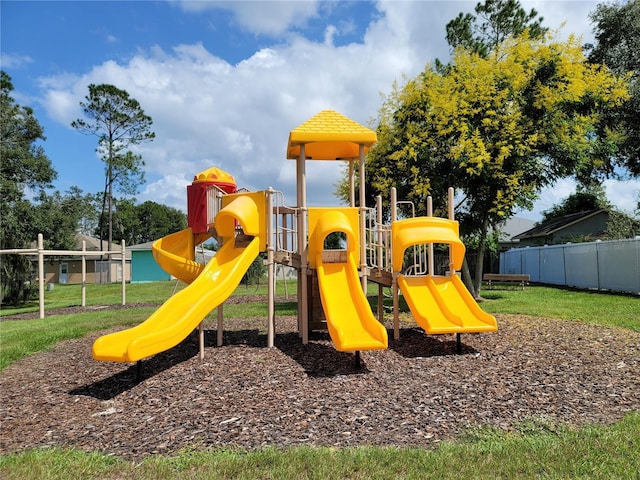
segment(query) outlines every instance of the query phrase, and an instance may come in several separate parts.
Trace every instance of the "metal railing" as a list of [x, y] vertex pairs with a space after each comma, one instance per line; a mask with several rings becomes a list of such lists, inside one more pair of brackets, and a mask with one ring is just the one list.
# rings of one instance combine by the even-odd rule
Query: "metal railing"
[[369, 209], [365, 212], [366, 258], [366, 264], [368, 268], [391, 272], [392, 271], [391, 234], [391, 226], [387, 225], [382, 222], [382, 213], [381, 202], [379, 202], [375, 209]]
[[206, 191], [207, 213], [207, 226], [209, 229], [213, 227], [215, 223], [215, 218], [221, 209], [222, 207], [222, 198], [226, 193], [215, 185], [208, 186]]
[[284, 252], [290, 254], [298, 253], [298, 224], [297, 217], [299, 209], [293, 207], [289, 207], [284, 204], [284, 193], [279, 191], [274, 191], [273, 194], [275, 198], [273, 209], [274, 220], [275, 252]]

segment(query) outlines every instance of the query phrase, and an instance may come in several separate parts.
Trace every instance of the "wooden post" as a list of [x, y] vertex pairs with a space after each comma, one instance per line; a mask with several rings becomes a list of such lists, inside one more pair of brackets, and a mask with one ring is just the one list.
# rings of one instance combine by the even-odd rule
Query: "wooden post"
[[121, 259], [122, 281], [122, 306], [126, 305], [126, 258], [125, 241], [121, 239]]
[[217, 308], [217, 345], [218, 347], [222, 346], [223, 342], [223, 305], [225, 304], [220, 304]]
[[[393, 307], [394, 340], [399, 340], [399, 296], [397, 279], [398, 275], [396, 268], [392, 263], [392, 283]], [[397, 219], [397, 191], [395, 187], [392, 187], [391, 192], [391, 219], [392, 225]]]
[[81, 294], [82, 298], [81, 303], [82, 307], [86, 307], [86, 241], [82, 240], [82, 257], [81, 261], [82, 269], [82, 285], [81, 289], [82, 293]]
[[[454, 188], [449, 186], [448, 191], [448, 216], [449, 220], [454, 220]], [[454, 265], [454, 261], [452, 253], [452, 249], [450, 246], [449, 251], [449, 275], [452, 276], [456, 274]]]
[[307, 270], [307, 241], [306, 218], [307, 211], [306, 196], [306, 176], [305, 153], [305, 146], [303, 143], [300, 147], [300, 156], [297, 162], [297, 191], [298, 209], [297, 213], [298, 237], [298, 251], [301, 261], [298, 282], [298, 289], [299, 301], [298, 312], [300, 331], [302, 338], [302, 343], [307, 345], [309, 332], [308, 299]]
[[266, 223], [267, 233], [267, 264], [268, 298], [268, 316], [267, 320], [268, 324], [267, 344], [268, 348], [274, 347], [275, 325], [275, 286], [274, 263], [275, 252], [274, 243], [273, 199], [274, 191], [270, 186], [267, 191]]
[[38, 235], [38, 254], [39, 288], [39, 318], [43, 319], [45, 315], [44, 310], [44, 255], [43, 236], [40, 232]]
[[[384, 270], [383, 248], [382, 243], [383, 243], [382, 220], [382, 198], [379, 194], [376, 198], [376, 218], [377, 236], [376, 234], [377, 242], [377, 265], [379, 274], [382, 275], [382, 271]], [[380, 282], [378, 285], [378, 318], [380, 322], [384, 324], [384, 303], [383, 286]]]
[[200, 321], [198, 328], [199, 338], [199, 354], [200, 360], [204, 360], [204, 321]]

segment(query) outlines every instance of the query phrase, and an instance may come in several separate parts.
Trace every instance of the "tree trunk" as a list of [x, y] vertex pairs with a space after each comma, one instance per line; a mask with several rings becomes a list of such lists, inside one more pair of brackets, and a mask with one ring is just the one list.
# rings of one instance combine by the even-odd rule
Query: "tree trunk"
[[[112, 213], [113, 203], [112, 199], [113, 185], [113, 139], [111, 131], [109, 137], [109, 161], [107, 170], [108, 194], [108, 240], [107, 251], [111, 252], [112, 238], [112, 220], [113, 218]], [[109, 255], [108, 261], [107, 266], [108, 264], [107, 282], [111, 284], [111, 255]]]
[[465, 285], [473, 297], [477, 299], [477, 296], [473, 282], [470, 273], [467, 260], [465, 255], [463, 260], [462, 271], [461, 269], [462, 276], [462, 280]]
[[489, 221], [488, 216], [484, 216], [482, 223], [482, 227], [478, 244], [478, 249], [475, 269], [474, 290], [476, 293], [475, 299], [479, 299], [481, 295], [481, 290], [483, 271], [484, 255], [486, 248], [487, 233], [489, 225]]

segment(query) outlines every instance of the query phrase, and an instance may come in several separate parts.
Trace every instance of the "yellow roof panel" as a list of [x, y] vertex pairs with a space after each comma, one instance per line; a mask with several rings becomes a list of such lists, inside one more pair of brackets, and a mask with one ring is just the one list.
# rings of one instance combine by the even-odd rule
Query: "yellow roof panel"
[[300, 145], [305, 144], [305, 158], [320, 160], [332, 160], [354, 158], [359, 157], [359, 145], [365, 145], [365, 152], [378, 140], [375, 132], [333, 110], [323, 110], [290, 132], [287, 150], [287, 159], [297, 159], [300, 155]]

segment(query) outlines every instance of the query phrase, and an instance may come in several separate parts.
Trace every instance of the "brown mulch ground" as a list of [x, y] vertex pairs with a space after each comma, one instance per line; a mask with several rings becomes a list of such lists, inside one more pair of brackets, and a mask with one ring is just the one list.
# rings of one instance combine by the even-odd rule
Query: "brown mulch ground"
[[259, 448], [265, 446], [319, 446], [388, 445], [429, 447], [444, 439], [451, 438], [470, 426], [487, 425], [509, 430], [524, 420], [541, 419], [574, 426], [614, 422], [631, 410], [640, 410], [640, 333], [568, 321], [499, 314], [499, 332], [462, 335], [462, 355], [455, 354], [455, 336], [427, 336], [412, 323], [402, 328], [399, 342], [390, 339], [389, 350], [362, 352], [362, 368], [356, 369], [353, 354], [336, 352], [326, 333], [313, 333], [309, 345], [301, 345], [294, 317], [277, 317], [276, 348], [267, 349], [265, 320], [225, 319], [224, 347], [216, 347], [215, 321], [207, 320], [205, 360], [198, 357], [198, 340], [195, 332], [177, 347], [144, 361], [142, 382], [136, 382], [136, 365], [98, 362], [91, 359], [91, 344], [99, 334], [58, 344], [52, 351], [39, 353], [15, 363], [0, 373], [0, 453], [45, 446], [75, 447], [88, 451], [98, 451], [136, 460], [154, 454], [173, 454], [187, 446], [198, 449], [224, 447]]

